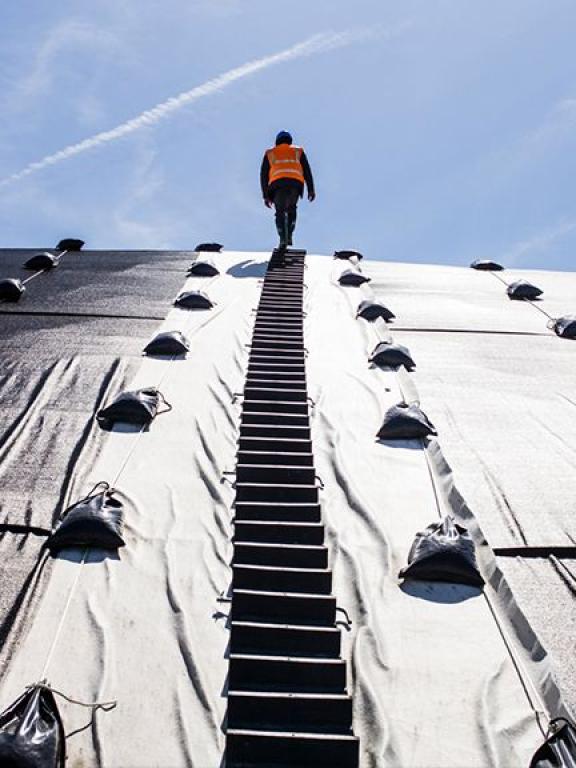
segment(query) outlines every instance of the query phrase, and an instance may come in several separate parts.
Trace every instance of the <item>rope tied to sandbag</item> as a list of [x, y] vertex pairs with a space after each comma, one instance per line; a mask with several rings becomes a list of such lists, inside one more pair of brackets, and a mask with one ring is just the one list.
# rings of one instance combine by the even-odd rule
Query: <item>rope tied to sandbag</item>
[[567, 724], [571, 724], [567, 718], [563, 717], [557, 717], [550, 720], [546, 734], [546, 738], [548, 738], [556, 733], [561, 729], [563, 725]]
[[[106, 493], [111, 495], [115, 492], [115, 488], [106, 481], [98, 481], [87, 494], [76, 502], [75, 502], [74, 506], [84, 503], [90, 500], [98, 489], [101, 488], [100, 493]], [[58, 518], [59, 521], [63, 519], [70, 508], [66, 508], [60, 511]]]
[[100, 709], [107, 712], [113, 710], [117, 705], [117, 700], [113, 700], [105, 702], [96, 702], [90, 703], [84, 702], [69, 696], [51, 686], [46, 679], [44, 679], [37, 683], [27, 686], [26, 685], [26, 690], [42, 689], [49, 691], [53, 694], [59, 696], [70, 703], [79, 706], [95, 711]]
[[[51, 267], [47, 266], [42, 268], [35, 271], [32, 275], [25, 279], [21, 281], [23, 286], [25, 285], [40, 275], [49, 271], [50, 271]], [[69, 252], [68, 250], [64, 250], [55, 257], [56, 261], [54, 265], [55, 266], [59, 263], [63, 256]]]
[[[548, 312], [538, 305], [535, 301], [531, 299], [525, 298], [524, 301], [532, 306], [543, 315], [549, 319], [547, 325], [550, 329], [550, 323], [554, 323], [556, 319], [551, 316]], [[493, 272], [491, 272], [492, 276], [504, 285], [508, 287], [511, 285], [508, 282]]]

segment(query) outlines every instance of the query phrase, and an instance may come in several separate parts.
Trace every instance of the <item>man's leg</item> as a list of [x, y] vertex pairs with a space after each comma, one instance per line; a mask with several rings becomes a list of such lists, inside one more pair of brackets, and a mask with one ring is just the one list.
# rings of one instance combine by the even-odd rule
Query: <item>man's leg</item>
[[280, 187], [275, 191], [273, 200], [276, 212], [275, 217], [276, 225], [280, 240], [280, 247], [285, 247], [288, 241], [290, 233], [289, 229], [290, 221], [290, 215], [288, 207], [289, 200], [288, 197], [291, 189]]
[[299, 197], [299, 190], [291, 188], [287, 197], [286, 205], [288, 216], [288, 231], [287, 244], [292, 246], [292, 238], [295, 228], [297, 216], [297, 205]]

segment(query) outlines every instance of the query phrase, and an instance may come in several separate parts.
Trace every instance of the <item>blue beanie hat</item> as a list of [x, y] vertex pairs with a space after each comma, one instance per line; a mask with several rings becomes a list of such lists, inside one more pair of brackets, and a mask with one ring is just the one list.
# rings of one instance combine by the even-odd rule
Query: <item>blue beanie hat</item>
[[287, 131], [283, 130], [278, 133], [276, 137], [276, 142], [275, 140], [276, 145], [283, 144], [283, 143], [292, 144], [293, 140], [291, 134]]

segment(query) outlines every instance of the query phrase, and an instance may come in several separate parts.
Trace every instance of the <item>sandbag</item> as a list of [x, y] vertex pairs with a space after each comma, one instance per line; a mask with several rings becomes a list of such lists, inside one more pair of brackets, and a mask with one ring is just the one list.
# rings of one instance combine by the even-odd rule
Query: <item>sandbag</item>
[[372, 322], [381, 317], [386, 323], [396, 317], [386, 306], [379, 302], [368, 300], [364, 300], [359, 305], [357, 311], [357, 316]]
[[469, 265], [472, 269], [484, 271], [501, 271], [505, 268], [498, 263], [490, 260], [476, 260]]
[[13, 278], [0, 279], [0, 299], [9, 302], [17, 302], [21, 297], [25, 291], [25, 287], [20, 280]]
[[550, 722], [551, 735], [546, 740], [537, 750], [530, 763], [530, 768], [576, 768], [576, 729], [574, 725], [564, 718], [556, 718]]
[[371, 281], [370, 279], [359, 272], [354, 270], [345, 270], [341, 275], [338, 282], [342, 285], [353, 286], [358, 286]]
[[362, 253], [355, 250], [338, 250], [334, 252], [334, 258], [339, 259], [344, 259], [342, 260], [354, 258], [361, 260], [363, 257]]
[[392, 407], [386, 412], [383, 423], [377, 435], [379, 439], [386, 440], [418, 438], [437, 434], [435, 427], [421, 409], [415, 404], [400, 403]]
[[400, 344], [384, 342], [380, 342], [374, 349], [370, 358], [369, 362], [381, 367], [389, 367], [393, 368], [401, 366], [411, 369], [416, 366], [411, 356], [408, 348]]
[[52, 692], [40, 685], [29, 688], [0, 715], [0, 767], [5, 768], [65, 768], [65, 738], [63, 724]]
[[[158, 415], [172, 409], [171, 405], [166, 402], [162, 394], [156, 388], [146, 388], [134, 391], [125, 391], [118, 395], [112, 403], [103, 409], [99, 410], [96, 416], [99, 425], [106, 429], [110, 428], [115, 422], [121, 422], [139, 425], [147, 425]], [[163, 403], [166, 407], [162, 412], [159, 409]]]
[[447, 516], [441, 521], [433, 523], [423, 531], [417, 533], [408, 556], [408, 565], [400, 571], [399, 577], [405, 579], [447, 582], [482, 587], [484, 583], [477, 566], [474, 543], [467, 529], [457, 524], [452, 517]]
[[218, 269], [211, 260], [200, 260], [193, 263], [188, 270], [188, 274], [192, 276], [209, 277], [215, 276], [220, 274]]
[[576, 315], [565, 315], [553, 321], [552, 326], [553, 329], [557, 335], [563, 338], [569, 338], [571, 339], [576, 338]]
[[[124, 522], [124, 509], [122, 503], [114, 497], [114, 489], [110, 489], [107, 482], [97, 484], [90, 495], [74, 504], [63, 513], [61, 520], [48, 540], [47, 545], [53, 555], [62, 549], [72, 547], [85, 547], [114, 550], [126, 545], [123, 538]], [[99, 486], [105, 486], [102, 491], [94, 493]]]
[[194, 250], [197, 252], [203, 251], [210, 252], [219, 252], [223, 250], [223, 245], [218, 243], [213, 242], [211, 243], [201, 243], [196, 246]]
[[61, 240], [56, 247], [56, 250], [75, 251], [80, 251], [85, 244], [84, 240], [71, 238], [66, 238]]
[[190, 344], [188, 340], [179, 330], [158, 333], [144, 348], [144, 353], [148, 355], [175, 355], [186, 354], [190, 348]]
[[507, 293], [510, 298], [516, 300], [533, 300], [542, 295], [543, 291], [526, 280], [519, 280], [510, 284], [507, 288]]
[[55, 268], [59, 263], [60, 257], [46, 252], [42, 252], [34, 255], [25, 262], [24, 268], [36, 271], [45, 270]]
[[175, 306], [187, 309], [211, 309], [214, 305], [205, 293], [198, 291], [184, 291], [174, 301]]

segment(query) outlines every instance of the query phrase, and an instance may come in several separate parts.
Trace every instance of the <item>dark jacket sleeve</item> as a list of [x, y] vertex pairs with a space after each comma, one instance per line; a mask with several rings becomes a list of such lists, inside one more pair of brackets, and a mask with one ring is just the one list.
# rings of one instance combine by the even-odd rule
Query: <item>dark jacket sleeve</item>
[[315, 194], [314, 182], [311, 169], [306, 155], [303, 150], [301, 157], [301, 162], [303, 170], [305, 180], [308, 192], [308, 194]]
[[260, 181], [263, 199], [268, 199], [268, 183], [269, 177], [270, 165], [267, 154], [265, 152], [262, 162], [260, 172]]

